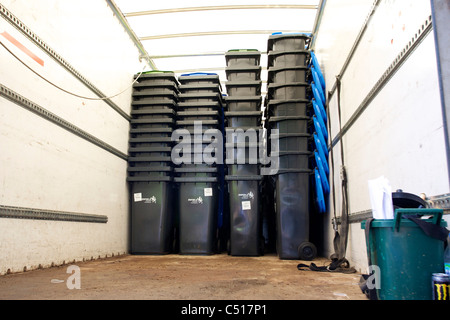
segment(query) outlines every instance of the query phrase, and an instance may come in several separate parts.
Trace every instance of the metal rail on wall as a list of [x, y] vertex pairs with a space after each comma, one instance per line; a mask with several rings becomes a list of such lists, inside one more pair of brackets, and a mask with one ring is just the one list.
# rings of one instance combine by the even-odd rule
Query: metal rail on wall
[[125, 154], [113, 147], [92, 135], [56, 115], [19, 94], [0, 83], [0, 89], [1, 97], [5, 98], [30, 111], [53, 123], [74, 134], [82, 138], [103, 149], [124, 160], [128, 160], [128, 155]]
[[50, 210], [32, 208], [16, 207], [10, 206], [0, 205], [0, 218], [26, 219], [37, 220], [47, 220], [56, 221], [77, 222], [100, 223], [107, 223], [108, 217], [104, 215], [97, 215], [81, 213], [70, 212]]

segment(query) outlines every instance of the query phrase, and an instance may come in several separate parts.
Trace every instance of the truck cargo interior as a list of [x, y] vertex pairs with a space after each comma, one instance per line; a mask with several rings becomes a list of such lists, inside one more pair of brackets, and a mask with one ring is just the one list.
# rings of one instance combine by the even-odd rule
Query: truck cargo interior
[[450, 50], [449, 31], [450, 6], [448, 0], [293, 0], [273, 1], [251, 0], [206, 1], [84, 0], [0, 0], [0, 300], [246, 300], [252, 304], [228, 304], [215, 308], [183, 303], [171, 309], [174, 315], [268, 315], [276, 311], [262, 300], [450, 300], [448, 229], [450, 201]]

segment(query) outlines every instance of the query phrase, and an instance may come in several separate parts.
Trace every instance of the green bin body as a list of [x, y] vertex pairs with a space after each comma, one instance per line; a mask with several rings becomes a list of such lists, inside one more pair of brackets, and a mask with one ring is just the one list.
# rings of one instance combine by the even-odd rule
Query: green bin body
[[[377, 219], [372, 221], [369, 236], [366, 242], [368, 253], [372, 266], [379, 266], [379, 285], [377, 285], [377, 296], [379, 300], [432, 300], [432, 290], [431, 281], [433, 273], [442, 273], [444, 269], [444, 242], [429, 236], [414, 222], [400, 216], [406, 214], [434, 215], [433, 219], [426, 222], [439, 224], [443, 227], [447, 226], [446, 222], [442, 220], [442, 210], [436, 209], [396, 209], [395, 214], [395, 219]], [[366, 220], [361, 223], [362, 229], [366, 229]]]

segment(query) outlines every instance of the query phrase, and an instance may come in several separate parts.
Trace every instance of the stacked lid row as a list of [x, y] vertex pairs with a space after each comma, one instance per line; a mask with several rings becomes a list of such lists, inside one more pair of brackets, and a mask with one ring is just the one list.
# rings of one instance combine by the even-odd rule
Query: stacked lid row
[[[225, 70], [227, 79], [226, 86], [228, 96], [225, 98], [227, 103], [227, 111], [225, 115], [227, 125], [226, 130], [226, 143], [225, 148], [226, 152], [227, 174], [224, 179], [227, 181], [229, 192], [230, 236], [228, 250], [229, 254], [237, 256], [257, 256], [263, 253], [264, 240], [262, 236], [261, 191], [261, 183], [262, 179], [258, 154], [258, 150], [262, 143], [259, 139], [259, 133], [262, 128], [261, 68], [260, 64], [261, 54], [258, 50], [245, 49], [241, 50], [230, 50], [225, 54], [226, 64]], [[253, 139], [245, 138], [248, 132]]]
[[326, 101], [325, 90], [326, 92], [325, 81], [321, 69], [314, 52], [311, 52], [311, 59], [309, 64], [311, 76], [310, 78], [311, 88], [311, 92], [310, 96], [312, 108], [311, 112], [313, 125], [311, 127], [311, 132], [313, 141], [311, 149], [313, 150], [313, 160], [310, 167], [314, 170], [314, 177], [312, 185], [314, 186], [316, 205], [318, 211], [322, 213], [326, 212], [327, 206], [325, 198], [330, 193], [329, 174], [330, 174], [328, 162], [328, 150], [327, 145], [328, 137], [326, 105]]
[[132, 207], [131, 227], [132, 231], [131, 248], [132, 253], [155, 253], [159, 254], [172, 252], [175, 235], [175, 208], [172, 198], [174, 192], [173, 177], [173, 165], [171, 159], [172, 143], [171, 136], [175, 125], [176, 109], [178, 98], [178, 83], [173, 72], [156, 72], [152, 71], [141, 75], [134, 85], [133, 90], [129, 144], [128, 171], [127, 181], [130, 182]]
[[180, 91], [176, 123], [177, 132], [182, 130], [189, 135], [188, 148], [183, 156], [188, 156], [174, 169], [175, 175], [174, 180], [178, 188], [179, 238], [179, 254], [213, 254], [217, 251], [218, 230], [222, 227], [223, 209], [223, 172], [222, 159], [210, 159], [204, 158], [221, 155], [220, 150], [213, 150], [224, 146], [211, 144], [218, 135], [223, 135], [223, 129], [224, 117], [223, 113], [224, 105], [222, 97], [220, 81], [218, 74], [199, 73], [183, 74], [178, 78]]
[[309, 202], [310, 196], [310, 161], [312, 154], [310, 147], [311, 132], [310, 95], [311, 91], [310, 78], [311, 74], [309, 66], [310, 52], [307, 48], [310, 38], [304, 34], [272, 34], [268, 40], [268, 93], [265, 100], [267, 124], [269, 135], [270, 154], [272, 158], [277, 157], [279, 162], [278, 171], [274, 178], [276, 217], [276, 246], [278, 256], [283, 259], [305, 259], [309, 260], [315, 257], [317, 250], [313, 243], [309, 243], [310, 218], [309, 220], [310, 208]]

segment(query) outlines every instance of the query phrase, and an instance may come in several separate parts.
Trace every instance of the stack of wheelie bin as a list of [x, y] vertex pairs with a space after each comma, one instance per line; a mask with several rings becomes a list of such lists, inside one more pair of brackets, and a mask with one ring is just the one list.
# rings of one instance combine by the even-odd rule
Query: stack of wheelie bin
[[[312, 154], [309, 147], [311, 138], [310, 95], [311, 90], [309, 60], [310, 62], [310, 52], [307, 47], [310, 40], [308, 35], [297, 33], [275, 33], [268, 37], [268, 92], [265, 103], [266, 109], [266, 123], [269, 133], [270, 156], [279, 158], [279, 168], [278, 173], [272, 176], [274, 185], [276, 216], [276, 250], [280, 259], [294, 259], [311, 260], [317, 255], [317, 248], [309, 241], [310, 221], [310, 179], [312, 172], [310, 165]], [[272, 133], [274, 129], [278, 130], [276, 134]]]
[[218, 249], [219, 230], [221, 226], [223, 217], [223, 160], [220, 156], [223, 145], [219, 144], [224, 140], [218, 135], [223, 135], [223, 111], [224, 107], [219, 76], [211, 73], [190, 73], [179, 76], [180, 90], [176, 124], [177, 131], [181, 136], [188, 135], [189, 139], [174, 142], [183, 147], [183, 161], [176, 163], [174, 180], [178, 190], [179, 242], [179, 254], [185, 254], [209, 255], [216, 253]]
[[131, 254], [165, 254], [173, 252], [175, 240], [175, 216], [173, 178], [173, 167], [171, 159], [172, 144], [171, 137], [175, 123], [176, 108], [178, 96], [178, 83], [173, 72], [153, 71], [140, 75], [133, 88], [129, 146], [128, 171], [127, 180], [130, 184], [131, 196]]
[[261, 91], [261, 69], [260, 62], [261, 54], [258, 50], [248, 49], [239, 49], [237, 50], [230, 50], [225, 54], [226, 64], [225, 70], [227, 79], [226, 86], [228, 96], [226, 97], [227, 109], [225, 113], [226, 123], [226, 154], [227, 174], [225, 178], [228, 184], [229, 198], [230, 230], [230, 237], [228, 245], [228, 254], [235, 256], [258, 256], [264, 253], [264, 240], [262, 235], [261, 190], [262, 177], [261, 173], [258, 153], [262, 142], [260, 136], [262, 112], [261, 107], [262, 102]]

